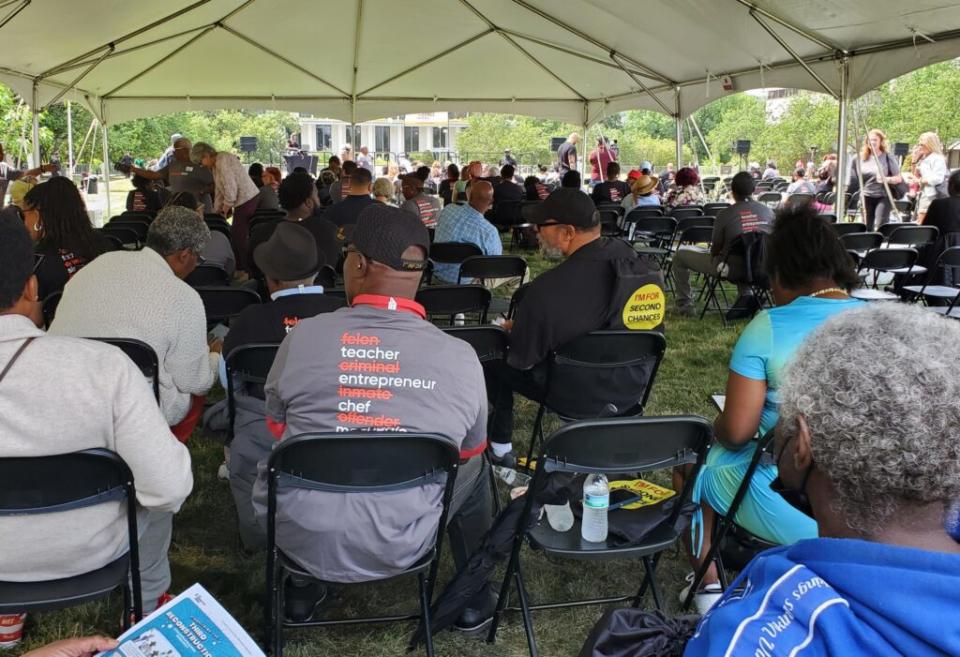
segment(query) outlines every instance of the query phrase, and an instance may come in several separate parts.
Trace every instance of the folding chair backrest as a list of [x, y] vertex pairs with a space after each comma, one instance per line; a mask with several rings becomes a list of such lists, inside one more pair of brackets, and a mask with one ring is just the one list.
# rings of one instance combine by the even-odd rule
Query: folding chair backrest
[[730, 207], [730, 203], [722, 203], [718, 202], [716, 203], [710, 203], [704, 204], [703, 209], [704, 213], [710, 215], [717, 215], [721, 211]]
[[761, 194], [757, 197], [758, 202], [763, 203], [768, 205], [773, 204], [778, 204], [782, 199], [782, 194], [779, 192], [768, 191]]
[[634, 222], [632, 234], [636, 237], [647, 236], [662, 240], [669, 240], [674, 234], [677, 229], [678, 222], [675, 218], [667, 216], [650, 214], [645, 216], [637, 216], [635, 211], [633, 211], [625, 217], [625, 223], [630, 223]]
[[889, 236], [887, 240], [888, 244], [892, 245], [896, 244], [900, 245], [917, 246], [932, 243], [936, 241], [939, 235], [939, 230], [936, 226], [930, 225], [914, 226], [916, 225], [899, 225]]
[[230, 228], [226, 223], [221, 224], [217, 223], [215, 224], [208, 224], [208, 227], [211, 232], [218, 232], [225, 236], [232, 244], [232, 237], [231, 233]]
[[703, 212], [701, 208], [697, 206], [680, 206], [670, 210], [669, 215], [679, 221], [685, 217], [694, 216], [699, 216], [703, 214]]
[[643, 473], [702, 461], [712, 438], [712, 425], [702, 417], [695, 416], [608, 418], [576, 421], [564, 425], [546, 439], [538, 465], [543, 463], [545, 472], [563, 472], [623, 474]]
[[918, 224], [911, 222], [905, 222], [901, 223], [897, 222], [892, 222], [882, 225], [877, 228], [877, 232], [880, 232], [887, 239], [896, 230], [904, 226], [915, 226]]
[[100, 229], [101, 232], [110, 237], [117, 239], [122, 247], [129, 244], [138, 245], [142, 243], [142, 241], [137, 230], [131, 227], [122, 225], [111, 225], [109, 224]]
[[241, 287], [217, 286], [203, 286], [195, 288], [200, 296], [204, 306], [208, 324], [214, 324], [218, 322], [227, 321], [240, 314], [247, 306], [260, 303], [260, 297], [255, 291]]
[[200, 264], [183, 280], [192, 287], [203, 286], [227, 286], [229, 283], [229, 276], [222, 266], [211, 264]]
[[593, 332], [577, 338], [555, 350], [551, 355], [548, 365], [548, 380], [546, 385], [545, 406], [563, 417], [577, 419], [616, 416], [641, 415], [651, 392], [658, 368], [666, 348], [666, 341], [662, 333], [655, 331], [611, 330]]
[[458, 283], [462, 280], [470, 278], [475, 279], [514, 278], [525, 278], [527, 267], [525, 259], [519, 256], [501, 255], [499, 256], [470, 256], [461, 263], [459, 272]]
[[822, 218], [826, 221], [831, 224], [837, 224], [837, 215], [830, 213], [820, 213], [818, 216]]
[[153, 348], [145, 342], [130, 338], [105, 338], [99, 337], [90, 339], [112, 345], [123, 351], [136, 365], [151, 384], [158, 403], [160, 398], [159, 387], [159, 358]]
[[853, 233], [841, 235], [840, 238], [845, 249], [849, 251], [864, 252], [879, 248], [883, 242], [883, 237], [881, 233], [875, 232], [864, 232], [860, 233]]
[[794, 193], [787, 198], [787, 202], [791, 207], [797, 207], [814, 202], [814, 195], [810, 193]]
[[350, 432], [346, 433], [317, 433], [303, 434], [280, 441], [271, 454], [268, 467], [271, 482], [280, 487], [301, 488], [343, 493], [363, 493], [406, 490], [434, 483], [446, 484], [454, 478], [459, 462], [459, 450], [454, 440], [435, 434]]
[[233, 349], [226, 357], [225, 361], [228, 385], [228, 395], [231, 417], [234, 412], [235, 395], [242, 394], [260, 399], [266, 398], [263, 388], [270, 369], [275, 359], [280, 344], [266, 343], [251, 343]]
[[618, 216], [622, 216], [624, 212], [623, 206], [618, 203], [604, 202], [597, 204], [596, 208], [600, 213], [607, 212], [615, 212]]
[[510, 303], [507, 316], [507, 319], [513, 319], [517, 309], [530, 286], [530, 283], [526, 283], [519, 286], [511, 297]]
[[842, 223], [835, 223], [831, 224], [833, 229], [837, 232], [838, 235], [843, 235], [853, 233], [862, 233], [866, 232], [866, 225], [861, 222], [846, 222]]
[[449, 316], [452, 324], [455, 315], [460, 314], [479, 313], [479, 323], [484, 323], [486, 319], [486, 314], [490, 304], [491, 294], [489, 290], [479, 285], [439, 285], [421, 288], [416, 294], [416, 302], [422, 305], [428, 314], [434, 316]]
[[337, 279], [336, 271], [333, 266], [325, 264], [321, 266], [315, 279], [315, 284], [323, 286], [325, 289], [336, 285]]
[[644, 206], [634, 208], [627, 213], [624, 219], [624, 224], [638, 222], [648, 217], [658, 217], [664, 215], [664, 209], [659, 206]]
[[[110, 502], [135, 499], [133, 476], [125, 462], [115, 452], [98, 448], [63, 454], [39, 457], [0, 457], [0, 516], [52, 513], [88, 507]], [[135, 504], [129, 504], [135, 516]]]
[[875, 249], [867, 252], [860, 262], [860, 269], [873, 269], [878, 270], [901, 269], [913, 267], [916, 263], [918, 258], [918, 254], [916, 250], [911, 248], [886, 248], [882, 249]]
[[505, 359], [509, 341], [509, 337], [506, 331], [498, 326], [485, 326], [457, 327], [448, 327], [441, 329], [446, 333], [469, 343], [474, 349], [480, 362], [485, 363]]
[[708, 215], [703, 215], [699, 216], [695, 216], [685, 217], [679, 220], [677, 224], [677, 234], [682, 235], [688, 228], [697, 227], [708, 227], [712, 228], [715, 222], [715, 217]]
[[104, 228], [122, 228], [131, 230], [137, 234], [137, 237], [140, 242], [145, 242], [149, 229], [149, 223], [144, 220], [131, 220], [120, 218], [110, 221]]
[[493, 205], [493, 215], [494, 221], [490, 222], [500, 226], [511, 226], [517, 224], [522, 223], [522, 201], [501, 201]]
[[483, 255], [482, 250], [476, 245], [471, 243], [451, 242], [438, 242], [432, 244], [430, 248], [430, 259], [434, 262], [440, 263], [457, 264], [472, 256]]

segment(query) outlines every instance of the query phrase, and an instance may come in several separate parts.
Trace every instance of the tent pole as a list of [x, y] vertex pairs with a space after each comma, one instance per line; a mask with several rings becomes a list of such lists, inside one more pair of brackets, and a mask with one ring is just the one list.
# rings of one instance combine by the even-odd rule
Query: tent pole
[[680, 88], [675, 86], [675, 112], [674, 116], [675, 124], [676, 166], [676, 171], [683, 167], [682, 159], [683, 137], [683, 125], [681, 116], [680, 95]]
[[67, 125], [68, 167], [68, 177], [73, 181], [74, 168], [73, 145], [72, 111], [71, 101], [66, 101]]
[[32, 167], [38, 167], [41, 165], [40, 158], [39, 121], [40, 108], [39, 107], [39, 96], [38, 83], [34, 81], [32, 92], [32, 101], [31, 105], [32, 121]]
[[102, 125], [102, 131], [103, 135], [102, 142], [102, 159], [104, 186], [104, 191], [106, 195], [106, 213], [107, 221], [112, 216], [110, 189], [110, 183], [109, 179], [110, 175], [109, 147], [108, 142], [108, 127], [105, 121]]
[[841, 91], [839, 101], [837, 161], [837, 178], [835, 188], [836, 197], [835, 204], [835, 209], [838, 221], [842, 221], [845, 216], [846, 208], [845, 186], [848, 173], [847, 143], [848, 137], [847, 132], [849, 93], [850, 86], [849, 73], [849, 58], [843, 57], [840, 63], [840, 73]]

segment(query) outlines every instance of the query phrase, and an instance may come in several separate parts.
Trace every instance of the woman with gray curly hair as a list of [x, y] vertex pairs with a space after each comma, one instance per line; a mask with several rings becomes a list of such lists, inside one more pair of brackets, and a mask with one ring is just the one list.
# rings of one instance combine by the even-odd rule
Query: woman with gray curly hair
[[213, 174], [215, 190], [214, 211], [226, 217], [232, 211], [231, 236], [238, 268], [247, 272], [246, 256], [248, 249], [249, 222], [257, 208], [259, 197], [259, 190], [251, 179], [247, 170], [236, 155], [226, 152], [219, 152], [208, 143], [198, 141], [191, 149], [190, 156], [192, 161], [210, 170]]
[[960, 325], [916, 306], [878, 304], [842, 313], [824, 324], [804, 342], [785, 374], [780, 390], [782, 400], [774, 450], [779, 461], [780, 489], [794, 503], [813, 514], [821, 537], [766, 551], [752, 561], [701, 624], [684, 653], [686, 657], [760, 655], [892, 655], [960, 655], [960, 545], [944, 525], [955, 520], [955, 505], [960, 496], [960, 381], [955, 368], [960, 359]]

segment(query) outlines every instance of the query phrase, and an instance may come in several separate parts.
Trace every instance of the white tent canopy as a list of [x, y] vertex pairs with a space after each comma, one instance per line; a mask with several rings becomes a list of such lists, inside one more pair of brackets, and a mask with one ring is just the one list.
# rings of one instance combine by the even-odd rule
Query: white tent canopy
[[[480, 111], [528, 114], [586, 125], [615, 112], [642, 107], [682, 117], [726, 94], [718, 78], [729, 74], [736, 92], [764, 86], [803, 88], [853, 98], [904, 72], [960, 55], [960, 10], [948, 0], [844, 0], [655, 0], [433, 0], [168, 0], [158, 3], [105, 0], [84, 3], [73, 0], [0, 0], [4, 59], [0, 79], [39, 107], [63, 99], [82, 100], [106, 123], [177, 111], [226, 108], [279, 109], [305, 112], [356, 122], [415, 111]], [[848, 61], [848, 84], [843, 88], [842, 61]]]

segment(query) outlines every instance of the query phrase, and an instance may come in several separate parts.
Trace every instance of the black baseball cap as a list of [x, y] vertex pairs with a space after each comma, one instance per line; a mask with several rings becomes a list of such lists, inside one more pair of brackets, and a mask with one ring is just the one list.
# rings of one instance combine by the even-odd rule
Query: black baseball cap
[[533, 207], [529, 216], [529, 222], [540, 225], [551, 223], [558, 223], [583, 228], [596, 227], [600, 222], [600, 216], [592, 199], [587, 195], [578, 189], [568, 188], [561, 188], [554, 191], [541, 203]]
[[[362, 210], [352, 231], [347, 238], [348, 244], [368, 258], [399, 271], [422, 271], [427, 267], [430, 241], [429, 233], [420, 218], [407, 211], [380, 203], [372, 203]], [[424, 251], [424, 258], [415, 260], [404, 259], [403, 254], [410, 246], [420, 246]]]

